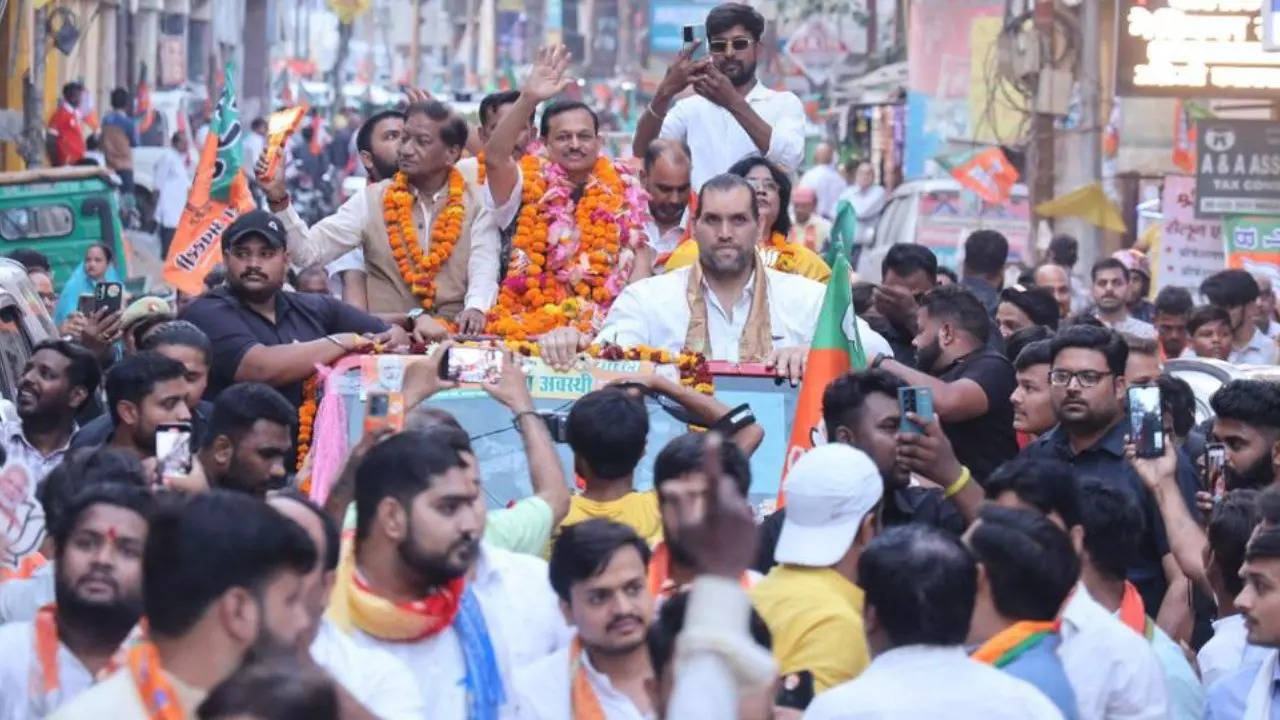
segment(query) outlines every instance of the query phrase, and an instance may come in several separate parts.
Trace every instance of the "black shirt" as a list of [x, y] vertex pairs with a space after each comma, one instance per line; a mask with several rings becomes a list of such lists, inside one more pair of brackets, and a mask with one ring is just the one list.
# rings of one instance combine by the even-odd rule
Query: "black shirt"
[[952, 445], [958, 460], [969, 468], [975, 480], [983, 482], [999, 464], [1017, 455], [1018, 449], [1015, 432], [1012, 425], [1013, 413], [1010, 397], [1016, 386], [1015, 370], [1007, 358], [990, 348], [985, 348], [958, 359], [936, 377], [948, 383], [967, 378], [978, 384], [986, 396], [988, 408], [986, 414], [966, 420], [942, 423], [942, 428]]
[[967, 274], [961, 278], [960, 284], [972, 292], [987, 309], [989, 313], [993, 318], [1000, 300], [999, 295], [1000, 290], [982, 278]]
[[[90, 447], [98, 447], [106, 444], [114, 433], [115, 427], [109, 412], [100, 415], [88, 423], [81, 426], [71, 440], [69, 448], [73, 450]], [[191, 421], [192, 427], [192, 441], [198, 447], [204, 440], [203, 433], [212, 415], [213, 403], [203, 399], [192, 413]]]
[[[310, 342], [335, 333], [375, 333], [385, 331], [388, 326], [384, 321], [327, 295], [281, 291], [276, 294], [275, 323], [249, 308], [225, 287], [211, 290], [197, 298], [183, 311], [182, 318], [198, 326], [210, 339], [213, 350], [210, 376], [205, 398], [212, 399], [225, 388], [234, 383], [236, 373], [246, 353], [257, 345], [275, 346], [296, 342]], [[302, 382], [275, 388], [296, 406], [301, 403]]]
[[[1128, 578], [1138, 589], [1149, 612], [1153, 614], [1160, 607], [1167, 585], [1160, 559], [1170, 551], [1164, 524], [1156, 501], [1124, 455], [1124, 442], [1128, 423], [1118, 421], [1115, 426], [1092, 446], [1078, 453], [1072, 451], [1066, 430], [1059, 426], [1039, 437], [1023, 450], [1023, 455], [1028, 457], [1061, 460], [1071, 464], [1075, 470], [1077, 479], [1094, 479], [1125, 492], [1138, 504], [1144, 517], [1146, 529], [1140, 549], [1140, 561], [1128, 572]], [[1195, 507], [1196, 475], [1190, 459], [1180, 449], [1178, 459], [1177, 479], [1182, 496], [1193, 518], [1199, 515]]]

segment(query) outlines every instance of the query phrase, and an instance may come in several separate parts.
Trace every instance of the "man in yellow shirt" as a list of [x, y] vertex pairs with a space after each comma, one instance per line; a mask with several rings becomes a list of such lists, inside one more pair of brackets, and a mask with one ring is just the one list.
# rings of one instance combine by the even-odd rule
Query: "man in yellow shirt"
[[786, 516], [774, 555], [779, 564], [750, 591], [753, 603], [766, 622], [773, 637], [773, 652], [782, 675], [808, 670], [813, 676], [816, 693], [855, 678], [870, 662], [863, 622], [863, 591], [854, 584], [860, 556], [877, 531], [883, 481], [873, 462], [864, 452], [840, 443], [819, 446], [803, 455], [789, 471], [786, 484]]
[[609, 387], [583, 395], [574, 403], [568, 417], [569, 444], [573, 451], [575, 472], [585, 483], [585, 490], [571, 498], [569, 512], [561, 524], [562, 528], [593, 518], [601, 518], [629, 526], [651, 546], [662, 540], [662, 522], [655, 491], [636, 492], [633, 488], [634, 470], [644, 454], [649, 426], [647, 412], [643, 402], [621, 388]]

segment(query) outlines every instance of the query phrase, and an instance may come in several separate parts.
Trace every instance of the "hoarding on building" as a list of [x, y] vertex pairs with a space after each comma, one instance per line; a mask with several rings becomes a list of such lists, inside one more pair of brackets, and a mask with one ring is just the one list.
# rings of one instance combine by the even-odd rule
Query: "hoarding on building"
[[[1263, 0], [1118, 0], [1116, 77], [1116, 94], [1124, 96], [1209, 97], [1268, 97], [1280, 90], [1280, 54], [1266, 52], [1264, 44]], [[1265, 0], [1269, 8], [1275, 0]]]
[[1206, 119], [1196, 121], [1197, 135], [1196, 186], [1196, 216], [1201, 217], [1217, 217], [1230, 214], [1280, 215], [1280, 124], [1264, 120], [1234, 120]]

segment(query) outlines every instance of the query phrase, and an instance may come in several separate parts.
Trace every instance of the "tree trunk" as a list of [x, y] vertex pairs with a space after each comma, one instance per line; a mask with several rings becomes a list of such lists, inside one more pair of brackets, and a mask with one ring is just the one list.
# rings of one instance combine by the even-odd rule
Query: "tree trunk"
[[342, 78], [343, 70], [349, 51], [349, 46], [353, 33], [353, 24], [339, 22], [339, 35], [336, 59], [331, 72], [331, 79], [334, 100], [330, 110], [330, 118], [336, 117], [343, 104], [342, 85]]

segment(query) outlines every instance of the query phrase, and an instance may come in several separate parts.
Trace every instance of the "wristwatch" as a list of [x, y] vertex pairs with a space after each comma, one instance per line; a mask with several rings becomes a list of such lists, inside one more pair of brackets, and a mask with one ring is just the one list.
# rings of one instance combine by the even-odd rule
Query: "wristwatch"
[[415, 326], [416, 320], [426, 312], [424, 308], [414, 308], [406, 313], [406, 320], [407, 330], [413, 331]]

